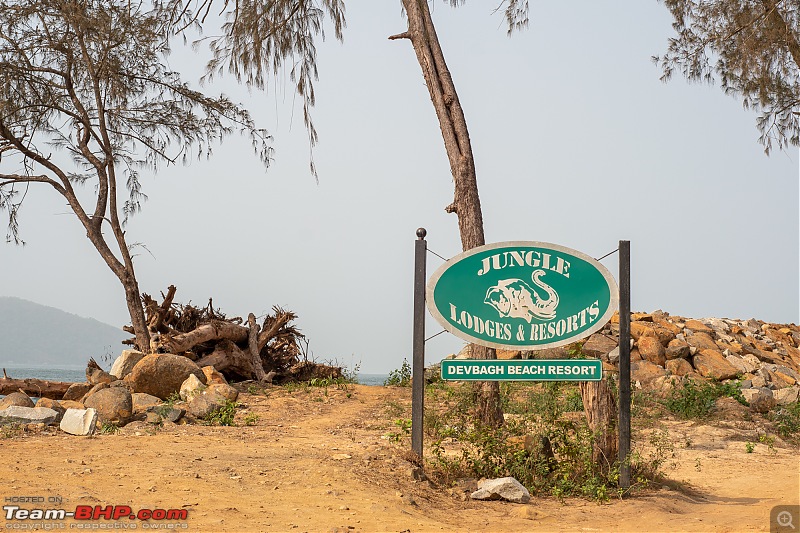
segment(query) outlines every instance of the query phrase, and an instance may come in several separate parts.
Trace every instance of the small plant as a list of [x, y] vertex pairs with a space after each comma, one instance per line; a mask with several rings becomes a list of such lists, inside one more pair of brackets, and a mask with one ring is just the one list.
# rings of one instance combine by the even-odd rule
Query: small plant
[[244, 417], [243, 422], [245, 426], [252, 426], [256, 425], [260, 417], [258, 414], [254, 413], [249, 413]]
[[410, 386], [412, 374], [411, 367], [407, 359], [404, 359], [400, 369], [392, 370], [389, 374], [388, 379], [384, 381], [384, 386], [395, 386], [406, 387]]
[[17, 436], [22, 433], [22, 427], [17, 423], [8, 424], [0, 425], [0, 438], [5, 439], [9, 439]]
[[204, 418], [209, 425], [230, 426], [235, 426], [234, 419], [237, 403], [230, 400], [226, 400], [225, 404], [216, 409]]
[[783, 437], [792, 437], [800, 433], [800, 402], [796, 402], [783, 406], [779, 409], [770, 413], [769, 417], [775, 425], [777, 432]]
[[387, 417], [392, 418], [396, 418], [407, 412], [407, 408], [395, 401], [390, 400], [385, 404], [384, 409]]
[[673, 388], [670, 392], [664, 403], [668, 410], [684, 419], [705, 418], [710, 414], [718, 398], [725, 397], [731, 397], [744, 405], [748, 405], [736, 383], [723, 383], [700, 382], [690, 379], [683, 383], [683, 386]]
[[767, 445], [769, 452], [776, 453], [774, 446], [776, 438], [765, 433], [763, 434], [759, 434], [758, 439], [759, 443]]
[[158, 406], [155, 412], [162, 419], [166, 418], [176, 403], [181, 402], [182, 400], [178, 392], [175, 392], [168, 397], [163, 403]]
[[755, 446], [756, 445], [749, 441], [747, 441], [745, 445], [746, 454], [747, 453], [753, 453]]
[[302, 391], [307, 393], [310, 392], [309, 384], [306, 382], [288, 382], [283, 385], [284, 390], [288, 393], [292, 393], [298, 391]]
[[[498, 428], [481, 425], [474, 418], [474, 395], [470, 384], [428, 388], [431, 407], [426, 410], [425, 430], [430, 440], [430, 474], [437, 482], [448, 483], [461, 477], [481, 478], [514, 477], [529, 489], [532, 494], [554, 496], [560, 499], [577, 496], [604, 501], [622, 493], [619, 483], [619, 463], [613, 458], [601, 465], [593, 459], [595, 438], [583, 417], [570, 416], [570, 412], [583, 409], [578, 387], [560, 382], [535, 383], [503, 383], [500, 388], [503, 411], [508, 415], [504, 425]], [[628, 460], [636, 487], [642, 487], [651, 481], [662, 477], [661, 470], [675, 453], [666, 430], [651, 432], [647, 458], [633, 452]]]
[[402, 418], [394, 420], [394, 425], [396, 426], [401, 430], [398, 432], [387, 433], [387, 437], [393, 442], [399, 442], [402, 437], [410, 435], [411, 429], [411, 420]]
[[116, 423], [110, 422], [103, 422], [101, 426], [100, 433], [103, 434], [114, 434], [120, 431], [120, 427]]
[[265, 390], [261, 387], [255, 384], [250, 384], [247, 388], [247, 392], [252, 395], [261, 395], [265, 394]]

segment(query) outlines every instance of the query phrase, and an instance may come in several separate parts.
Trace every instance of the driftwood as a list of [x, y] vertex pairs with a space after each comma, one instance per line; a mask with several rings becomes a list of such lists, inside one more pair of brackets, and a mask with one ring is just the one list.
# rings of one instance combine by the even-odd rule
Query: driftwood
[[29, 396], [37, 397], [41, 397], [60, 400], [66, 391], [73, 383], [67, 382], [56, 382], [31, 378], [21, 379], [14, 379], [7, 376], [4, 368], [3, 370], [4, 377], [0, 379], [0, 394], [7, 395], [11, 393], [20, 391]]
[[170, 336], [166, 336], [166, 341], [162, 341], [163, 347], [170, 353], [178, 354], [190, 350], [199, 344], [214, 340], [229, 340], [235, 342], [243, 342], [248, 339], [249, 333], [247, 328], [228, 322], [215, 320], [208, 324], [205, 324], [187, 333]]
[[[250, 312], [245, 323], [241, 317], [230, 318], [214, 307], [211, 298], [205, 308], [174, 303], [176, 287], [170, 285], [160, 304], [147, 294], [142, 295], [146, 320], [151, 333], [150, 351], [183, 355], [193, 360], [200, 366], [211, 365], [230, 379], [254, 379], [260, 381], [269, 381], [269, 376], [274, 376], [277, 381], [318, 377], [330, 377], [342, 372], [340, 368], [309, 363], [299, 345], [305, 336], [291, 323], [298, 317], [293, 313], [275, 306], [259, 326], [254, 314]], [[129, 340], [126, 344], [133, 344], [136, 340]]]

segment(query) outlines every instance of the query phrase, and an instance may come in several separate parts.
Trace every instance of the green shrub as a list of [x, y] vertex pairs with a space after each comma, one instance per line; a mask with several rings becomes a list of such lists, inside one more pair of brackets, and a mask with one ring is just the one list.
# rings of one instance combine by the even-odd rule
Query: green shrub
[[243, 421], [245, 426], [252, 426], [256, 425], [256, 424], [260, 418], [259, 414], [254, 413], [250, 413], [245, 416]]
[[783, 406], [771, 413], [769, 417], [775, 425], [778, 433], [784, 437], [789, 437], [796, 436], [800, 431], [800, 402], [794, 402], [794, 403]]
[[[498, 428], [484, 426], [473, 420], [474, 398], [471, 384], [462, 384], [446, 387], [431, 387], [427, 389], [425, 429], [430, 439], [430, 474], [446, 484], [461, 477], [496, 477], [513, 476], [529, 489], [533, 495], [548, 495], [560, 498], [576, 496], [602, 501], [621, 493], [619, 486], [619, 466], [614, 457], [608, 464], [598, 465], [593, 460], [594, 437], [584, 418], [564, 414], [582, 409], [579, 388], [574, 384], [552, 382], [535, 384], [519, 383], [501, 383], [501, 400], [507, 416], [506, 423]], [[630, 459], [632, 478], [638, 486], [660, 477], [662, 467], [670, 456], [668, 436], [665, 431], [652, 433], [650, 445], [656, 451], [644, 458], [634, 453]]]
[[119, 432], [120, 428], [118, 425], [112, 422], [105, 422], [101, 424], [100, 434], [113, 434]]
[[744, 405], [748, 405], [736, 383], [731, 382], [727, 383], [701, 382], [689, 379], [684, 382], [682, 386], [673, 388], [668, 395], [664, 403], [669, 411], [684, 419], [704, 418], [708, 416], [719, 398], [724, 397], [731, 397]]
[[236, 402], [228, 400], [221, 406], [213, 411], [205, 417], [206, 422], [211, 425], [228, 426], [235, 426], [234, 419], [237, 406]]
[[400, 369], [392, 370], [389, 374], [388, 379], [384, 381], [384, 386], [398, 386], [405, 387], [410, 386], [412, 374], [411, 367], [407, 359], [404, 359]]

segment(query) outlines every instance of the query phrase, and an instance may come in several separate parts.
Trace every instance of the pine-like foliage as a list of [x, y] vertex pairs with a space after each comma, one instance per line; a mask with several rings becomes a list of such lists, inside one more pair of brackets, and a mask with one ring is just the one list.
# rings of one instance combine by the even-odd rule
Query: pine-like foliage
[[759, 141], [767, 154], [776, 144], [779, 149], [800, 144], [800, 6], [796, 0], [661, 0], [673, 15], [676, 36], [670, 39], [666, 54], [652, 58], [663, 70], [662, 80], [668, 80], [676, 70], [692, 81], [718, 82], [726, 93], [742, 98], [744, 107], [758, 110], [757, 127], [760, 133]]
[[[207, 65], [207, 80], [226, 74], [232, 75], [240, 82], [257, 89], [267, 89], [270, 76], [285, 70], [302, 103], [303, 118], [309, 137], [310, 149], [317, 143], [317, 133], [310, 113], [315, 101], [314, 83], [318, 78], [315, 42], [317, 38], [325, 38], [324, 24], [327, 19], [332, 23], [335, 37], [341, 41], [345, 24], [345, 6], [343, 0], [188, 0], [164, 0], [163, 8], [171, 14], [167, 24], [172, 32], [181, 33], [189, 27], [205, 33], [213, 30], [213, 15], [219, 13], [223, 19], [220, 35], [195, 42], [197, 48], [207, 42], [212, 56]], [[311, 173], [317, 176], [312, 156], [310, 161]]]
[[[126, 186], [130, 194], [120, 210], [123, 218], [137, 211], [145, 198], [138, 179], [141, 168], [155, 170], [162, 164], [210, 155], [212, 146], [234, 130], [249, 135], [256, 153], [268, 165], [271, 153], [268, 133], [256, 127], [248, 112], [223, 96], [212, 97], [192, 89], [164, 64], [169, 45], [164, 33], [165, 13], [156, 6], [124, 0], [25, 0], [21, 1], [0, 1], [0, 147], [0, 208], [6, 208], [10, 216], [9, 238], [19, 242], [16, 219], [21, 199], [19, 192], [32, 182], [46, 182], [66, 197], [80, 219], [99, 226], [104, 218], [113, 224], [118, 214], [116, 207], [118, 185]], [[95, 182], [98, 196], [84, 210], [72, 188], [74, 183]], [[50, 157], [54, 147], [70, 154], [72, 163]], [[118, 172], [125, 182], [118, 184]]]

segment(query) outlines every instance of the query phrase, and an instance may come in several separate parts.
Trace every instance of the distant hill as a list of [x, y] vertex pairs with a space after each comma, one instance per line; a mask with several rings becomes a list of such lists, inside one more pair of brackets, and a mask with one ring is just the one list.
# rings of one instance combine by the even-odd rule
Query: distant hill
[[102, 365], [104, 356], [109, 353], [114, 359], [124, 347], [120, 341], [132, 337], [120, 329], [91, 318], [85, 318], [50, 307], [14, 297], [0, 297], [0, 365], [33, 367], [44, 366], [66, 367], [76, 365], [85, 365], [90, 357], [94, 357]]

